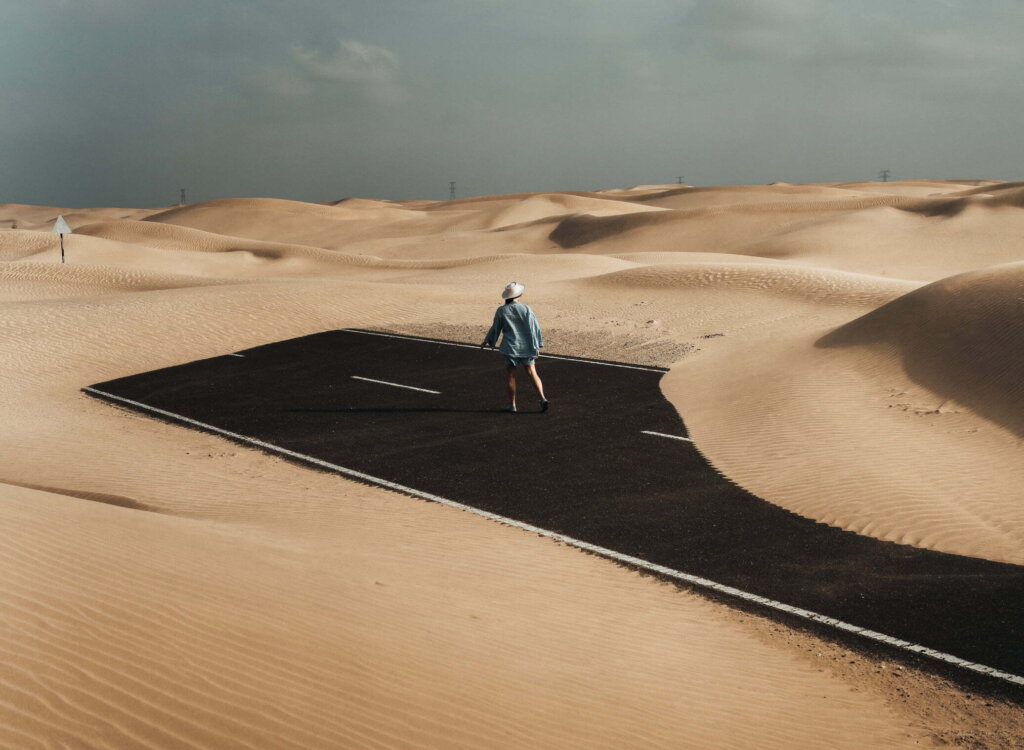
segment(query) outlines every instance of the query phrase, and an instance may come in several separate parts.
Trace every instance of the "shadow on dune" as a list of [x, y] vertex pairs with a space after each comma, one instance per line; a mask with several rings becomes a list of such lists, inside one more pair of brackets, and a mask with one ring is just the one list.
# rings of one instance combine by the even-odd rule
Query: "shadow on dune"
[[679, 219], [680, 212], [667, 210], [652, 212], [631, 213], [609, 216], [597, 216], [586, 214], [573, 215], [562, 220], [549, 235], [549, 239], [564, 249], [571, 249], [639, 228], [662, 224]]
[[881, 345], [893, 347], [899, 354], [903, 367], [912, 380], [947, 399], [967, 407], [984, 417], [1024, 438], [1024, 263], [1014, 263], [954, 276], [915, 290], [823, 336], [815, 344], [822, 348]]
[[135, 510], [154, 512], [161, 512], [154, 508], [129, 497], [105, 493], [78, 490], [44, 485], [6, 481], [7, 484], [69, 497]]
[[[944, 218], [952, 218], [970, 207], [1000, 208], [998, 207], [1024, 208], [1024, 183], [1009, 183], [999, 186], [973, 189], [942, 198], [930, 199], [897, 207], [905, 211], [929, 217]], [[985, 193], [990, 197], [983, 197]]]
[[951, 194], [955, 196], [967, 196], [981, 194], [996, 194], [1008, 191], [1017, 191], [1024, 188], [1024, 181], [1014, 181], [995, 184], [984, 184], [966, 190]]
[[954, 198], [944, 199], [925, 200], [917, 204], [912, 204], [898, 207], [908, 213], [915, 213], [930, 218], [951, 218], [961, 213], [973, 203], [970, 198]]

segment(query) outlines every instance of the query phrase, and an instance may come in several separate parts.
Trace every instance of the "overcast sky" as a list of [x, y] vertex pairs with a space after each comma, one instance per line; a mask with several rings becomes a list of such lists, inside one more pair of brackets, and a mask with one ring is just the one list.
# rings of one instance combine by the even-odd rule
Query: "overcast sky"
[[227, 196], [264, 196], [319, 201], [344, 197], [445, 199], [454, 179], [460, 196], [526, 191], [592, 189], [684, 180], [694, 185], [874, 179], [883, 167], [896, 178], [1024, 178], [1024, 2], [1012, 0], [287, 0], [0, 0], [0, 201], [69, 206], [156, 206], [177, 202], [178, 188], [187, 187], [189, 202]]

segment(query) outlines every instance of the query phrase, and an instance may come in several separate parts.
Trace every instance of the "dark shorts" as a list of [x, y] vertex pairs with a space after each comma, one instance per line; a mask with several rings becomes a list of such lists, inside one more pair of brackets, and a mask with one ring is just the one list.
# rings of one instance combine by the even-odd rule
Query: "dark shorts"
[[526, 357], [513, 357], [505, 355], [504, 356], [505, 363], [509, 366], [522, 366], [533, 365], [535, 362], [536, 356]]

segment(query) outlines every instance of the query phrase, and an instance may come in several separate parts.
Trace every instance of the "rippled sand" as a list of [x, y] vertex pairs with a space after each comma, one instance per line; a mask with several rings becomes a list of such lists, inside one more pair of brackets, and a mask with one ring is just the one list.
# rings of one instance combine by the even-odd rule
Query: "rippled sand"
[[[1010, 183], [945, 181], [691, 188], [648, 186], [629, 190], [483, 197], [446, 203], [349, 200], [330, 205], [234, 198], [165, 210], [0, 206], [0, 435], [0, 745], [13, 748], [568, 747], [860, 748], [970, 742], [1009, 748], [1022, 733], [1020, 711], [997, 700], [975, 700], [940, 679], [744, 614], [565, 547], [473, 516], [307, 470], [220, 440], [118, 410], [80, 394], [82, 385], [326, 329], [359, 326], [470, 340], [481, 339], [505, 282], [523, 281], [552, 351], [673, 367], [662, 385], [712, 464], [767, 501], [865, 535], [1021, 564], [1024, 535], [1020, 450], [1022, 328], [1024, 188]], [[73, 225], [64, 267], [50, 227], [59, 212]]]

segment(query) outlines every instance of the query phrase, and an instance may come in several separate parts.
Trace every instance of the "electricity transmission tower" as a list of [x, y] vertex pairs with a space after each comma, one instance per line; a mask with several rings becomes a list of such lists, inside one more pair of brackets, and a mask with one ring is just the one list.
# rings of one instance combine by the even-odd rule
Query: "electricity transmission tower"
[[682, 177], [681, 175], [677, 177], [677, 184], [683, 184], [683, 175]]
[[884, 182], [887, 182], [890, 175], [890, 169], [882, 169], [879, 174], [879, 179]]
[[456, 196], [456, 186], [455, 188], [456, 182], [451, 180], [450, 182], [449, 200], [455, 200]]
[[180, 188], [180, 201], [179, 205], [185, 205], [186, 203], [186, 192], [184, 188]]

